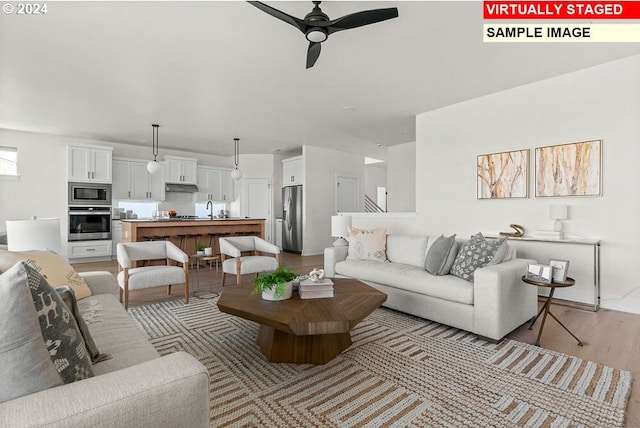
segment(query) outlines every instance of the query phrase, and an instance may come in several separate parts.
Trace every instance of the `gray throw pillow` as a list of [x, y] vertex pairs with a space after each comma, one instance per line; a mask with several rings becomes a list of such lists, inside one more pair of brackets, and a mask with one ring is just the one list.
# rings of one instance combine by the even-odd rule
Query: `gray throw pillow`
[[0, 275], [0, 333], [0, 403], [26, 395], [63, 384], [62, 380], [55, 369], [46, 347], [44, 345], [36, 311], [30, 294], [27, 272], [23, 263], [19, 262]]
[[492, 261], [499, 248], [504, 244], [507, 238], [493, 239], [488, 240], [480, 233], [478, 233], [462, 246], [458, 253], [451, 269], [451, 274], [473, 283], [474, 277], [474, 273], [476, 269], [486, 266]]
[[428, 250], [425, 261], [425, 270], [434, 275], [445, 275], [449, 273], [456, 256], [456, 244], [455, 240], [456, 234], [445, 238], [444, 235], [439, 236]]
[[38, 271], [33, 268], [24, 261], [20, 261], [6, 272], [0, 276], [0, 325], [4, 328], [0, 328], [0, 379], [2, 383], [0, 390], [0, 402], [5, 401], [45, 389], [93, 376], [91, 363], [78, 327], [63, 301]]
[[63, 301], [40, 273], [24, 262], [21, 262], [27, 273], [28, 285], [39, 322], [44, 344], [48, 350], [52, 362], [64, 384], [94, 376], [89, 357], [81, 334], [74, 318]]
[[77, 324], [92, 363], [100, 362], [111, 358], [111, 356], [107, 354], [101, 354], [98, 349], [91, 335], [88, 327], [81, 315], [79, 311], [75, 294], [73, 288], [66, 286], [54, 288], [67, 307]]

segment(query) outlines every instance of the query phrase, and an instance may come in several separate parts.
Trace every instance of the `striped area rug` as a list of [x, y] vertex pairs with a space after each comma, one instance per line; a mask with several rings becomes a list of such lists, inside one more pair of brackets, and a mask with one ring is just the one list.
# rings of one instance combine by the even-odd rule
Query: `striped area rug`
[[162, 355], [181, 350], [194, 355], [208, 368], [211, 380], [211, 426], [292, 427], [611, 427], [622, 426], [632, 380], [630, 373], [548, 350], [509, 340], [496, 345], [477, 339], [476, 335], [383, 308], [377, 310], [352, 331], [353, 345], [337, 358], [322, 366], [268, 363], [256, 344], [258, 324], [220, 312], [215, 299], [194, 299], [187, 306], [180, 300], [132, 308], [128, 310]]

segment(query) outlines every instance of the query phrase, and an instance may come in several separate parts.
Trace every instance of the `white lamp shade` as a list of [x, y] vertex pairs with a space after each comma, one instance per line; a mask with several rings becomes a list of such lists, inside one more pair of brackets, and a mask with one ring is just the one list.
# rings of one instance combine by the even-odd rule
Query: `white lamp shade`
[[148, 173], [154, 174], [158, 173], [161, 169], [161, 167], [160, 163], [154, 160], [155, 161], [150, 161], [147, 165], [147, 170], [150, 172]]
[[352, 216], [347, 216], [337, 215], [331, 217], [331, 237], [349, 237], [349, 229], [351, 226]]
[[568, 217], [568, 206], [563, 204], [554, 204], [550, 206], [550, 218], [556, 220], [566, 220]]
[[6, 220], [8, 251], [50, 250], [52, 250], [61, 255], [61, 239], [60, 218], [54, 218], [36, 219], [35, 217], [27, 220]]
[[231, 172], [231, 178], [237, 181], [237, 180], [241, 179], [242, 175], [242, 171], [236, 168]]

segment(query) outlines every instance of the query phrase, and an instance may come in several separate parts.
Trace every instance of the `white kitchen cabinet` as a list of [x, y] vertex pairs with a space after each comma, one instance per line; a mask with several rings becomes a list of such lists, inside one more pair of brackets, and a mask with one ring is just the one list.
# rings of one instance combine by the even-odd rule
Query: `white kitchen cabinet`
[[131, 162], [125, 160], [113, 159], [112, 164], [112, 171], [113, 175], [112, 186], [112, 200], [119, 200], [128, 199], [130, 196], [130, 168]]
[[198, 187], [198, 198], [201, 200], [212, 200], [216, 202], [229, 202], [233, 201], [233, 181], [230, 174], [231, 170], [205, 166], [200, 166], [197, 168], [198, 172], [198, 179], [197, 183]]
[[112, 148], [106, 147], [76, 146], [67, 146], [68, 156], [68, 181], [91, 182], [97, 182], [112, 183]]
[[234, 181], [231, 177], [231, 170], [223, 170], [221, 176], [222, 174], [221, 184], [222, 182], [221, 191], [222, 200], [226, 202], [232, 202], [234, 199]]
[[300, 185], [304, 184], [304, 174], [303, 159], [301, 155], [297, 157], [282, 160], [283, 166], [283, 186], [287, 186]]
[[204, 166], [198, 166], [197, 173], [198, 198], [202, 200], [206, 200], [221, 201], [221, 181], [222, 183], [221, 175], [222, 171], [216, 168]]
[[149, 173], [147, 169], [147, 162], [134, 160], [120, 159], [113, 160], [114, 170], [114, 176], [112, 188], [113, 200], [163, 201], [165, 198], [165, 190], [164, 181], [165, 173], [163, 164], [161, 164], [161, 169], [158, 173], [154, 174]]
[[112, 240], [96, 240], [94, 241], [74, 241], [68, 242], [68, 259], [97, 258], [112, 258]]
[[166, 166], [166, 183], [192, 184], [197, 184], [197, 159], [185, 158], [179, 157], [165, 156], [164, 158]]

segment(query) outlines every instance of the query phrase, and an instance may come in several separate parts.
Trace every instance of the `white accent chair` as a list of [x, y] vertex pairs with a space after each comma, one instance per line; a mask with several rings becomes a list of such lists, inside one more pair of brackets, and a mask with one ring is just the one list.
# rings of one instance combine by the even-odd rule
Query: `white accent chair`
[[[118, 273], [117, 278], [120, 289], [120, 302], [124, 301], [124, 307], [128, 310], [128, 303], [129, 291], [160, 286], [168, 286], [167, 292], [171, 295], [171, 284], [185, 284], [185, 302], [189, 303], [189, 277], [188, 268], [189, 256], [170, 241], [148, 241], [146, 242], [121, 243], [117, 244], [117, 261], [122, 270]], [[164, 260], [167, 265], [155, 265], [135, 267], [137, 261]], [[183, 264], [181, 266], [171, 265], [170, 260]]]
[[[277, 246], [272, 244], [257, 236], [243, 236], [239, 237], [225, 237], [219, 239], [219, 245], [222, 258], [223, 275], [222, 284], [224, 286], [226, 273], [236, 275], [236, 284], [241, 284], [241, 275], [254, 273], [257, 275], [263, 272], [268, 272], [276, 270], [280, 263], [279, 256], [280, 250]], [[259, 255], [259, 253], [267, 253], [275, 256]], [[246, 252], [251, 252], [252, 255], [241, 255]]]

